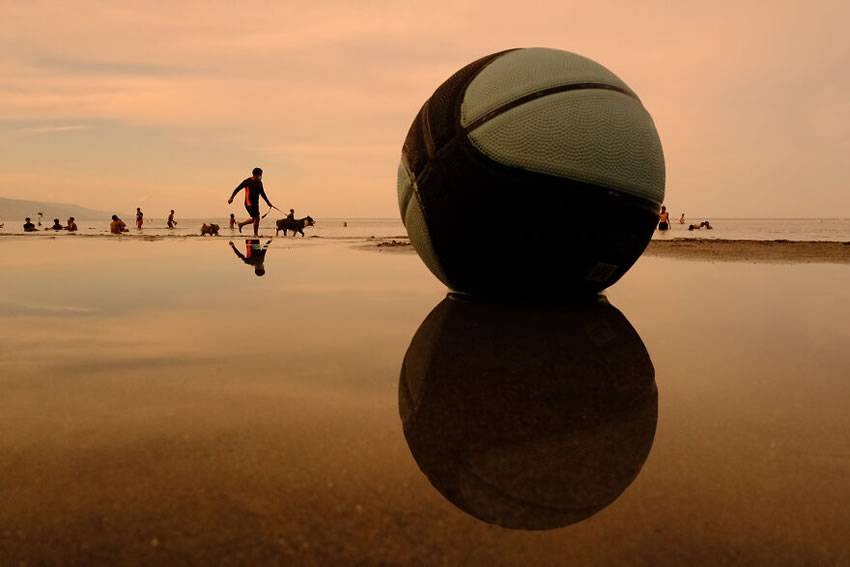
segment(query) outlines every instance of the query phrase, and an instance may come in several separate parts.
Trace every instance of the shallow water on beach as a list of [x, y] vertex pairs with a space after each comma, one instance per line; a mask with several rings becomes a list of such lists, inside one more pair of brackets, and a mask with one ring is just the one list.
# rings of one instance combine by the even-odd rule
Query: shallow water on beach
[[[786, 265], [692, 262], [645, 257], [601, 301], [561, 307], [493, 306], [449, 296], [416, 255], [372, 252], [332, 239], [232, 239], [133, 239], [11, 238], [0, 241], [0, 564], [367, 564], [477, 565], [840, 564], [850, 562], [846, 526], [850, 524], [850, 351], [850, 267], [830, 264]], [[265, 244], [262, 278], [250, 261]]]

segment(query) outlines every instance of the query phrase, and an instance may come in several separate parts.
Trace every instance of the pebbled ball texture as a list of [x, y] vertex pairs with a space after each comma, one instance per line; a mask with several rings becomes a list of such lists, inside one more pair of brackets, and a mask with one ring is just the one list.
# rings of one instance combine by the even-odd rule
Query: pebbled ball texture
[[398, 173], [398, 194], [401, 216], [414, 246], [429, 269], [452, 290], [487, 296], [548, 297], [597, 292], [617, 281], [644, 251], [656, 224], [658, 209], [664, 197], [665, 169], [662, 149], [653, 121], [634, 92], [613, 73], [588, 58], [564, 51], [531, 47], [490, 54], [462, 68], [439, 87], [418, 112], [405, 141]]

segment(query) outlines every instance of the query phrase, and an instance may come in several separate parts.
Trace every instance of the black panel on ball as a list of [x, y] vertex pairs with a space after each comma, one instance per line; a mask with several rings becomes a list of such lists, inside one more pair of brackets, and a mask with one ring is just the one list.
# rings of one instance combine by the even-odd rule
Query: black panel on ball
[[448, 277], [456, 290], [479, 295], [514, 296], [530, 299], [543, 294], [550, 298], [561, 294], [596, 293], [616, 282], [633, 264], [644, 250], [656, 226], [658, 216], [656, 203], [597, 186], [496, 164], [473, 147], [466, 136], [458, 136], [445, 147], [416, 180], [433, 244]]

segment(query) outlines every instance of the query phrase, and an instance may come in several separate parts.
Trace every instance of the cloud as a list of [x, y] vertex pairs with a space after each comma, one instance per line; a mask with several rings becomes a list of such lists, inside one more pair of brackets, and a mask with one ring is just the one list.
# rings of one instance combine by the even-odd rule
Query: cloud
[[71, 125], [53, 125], [23, 128], [16, 131], [23, 133], [41, 134], [44, 133], [54, 133], [71, 131], [89, 129], [94, 127], [90, 125], [80, 124], [75, 124]]

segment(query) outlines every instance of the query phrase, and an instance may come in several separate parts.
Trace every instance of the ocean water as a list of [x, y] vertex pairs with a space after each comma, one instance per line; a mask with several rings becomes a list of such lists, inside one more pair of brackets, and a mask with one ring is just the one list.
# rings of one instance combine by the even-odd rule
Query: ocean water
[[[653, 238], [686, 238], [740, 240], [850, 241], [850, 218], [826, 218], [822, 219], [800, 218], [781, 219], [755, 218], [707, 218], [714, 228], [689, 231], [687, 225], [707, 219], [694, 217], [681, 226], [676, 220], [667, 233], [656, 232]], [[350, 219], [336, 218], [316, 218], [315, 226], [305, 229], [305, 237], [340, 239], [397, 238], [406, 236], [406, 231], [401, 221], [395, 218]], [[203, 219], [199, 218], [179, 219], [176, 229], [167, 229], [164, 218], [145, 223], [143, 230], [136, 230], [131, 219], [124, 219], [133, 228], [124, 237], [178, 237], [199, 236], [201, 224], [214, 222], [220, 225], [220, 236], [239, 235], [238, 230], [227, 229], [228, 219]], [[78, 220], [79, 235], [109, 235], [108, 224], [105, 220]], [[0, 235], [23, 234], [22, 221], [4, 219], [5, 227], [0, 230]], [[275, 232], [275, 217], [269, 216], [261, 222], [261, 235], [273, 236]], [[44, 222], [40, 236], [50, 235], [64, 237], [70, 236], [65, 232], [42, 231], [53, 222]], [[252, 226], [243, 228], [243, 234], [249, 237], [252, 233]]]
[[[706, 218], [687, 218], [685, 224], [679, 224], [677, 218], [669, 231], [664, 233], [657, 230], [653, 238], [699, 238], [733, 240], [781, 240], [804, 241], [850, 241], [850, 218]], [[714, 229], [687, 230], [690, 224], [698, 224], [703, 220], [708, 220]]]

